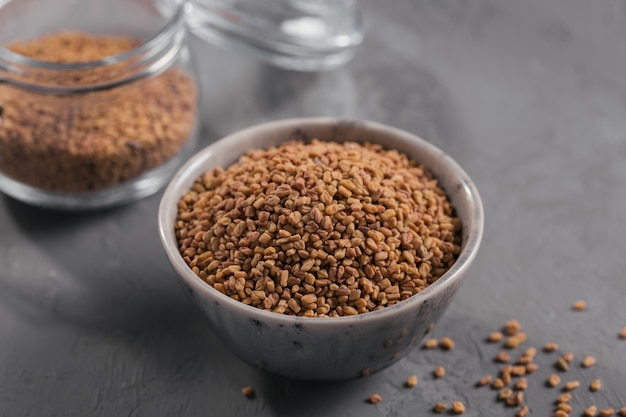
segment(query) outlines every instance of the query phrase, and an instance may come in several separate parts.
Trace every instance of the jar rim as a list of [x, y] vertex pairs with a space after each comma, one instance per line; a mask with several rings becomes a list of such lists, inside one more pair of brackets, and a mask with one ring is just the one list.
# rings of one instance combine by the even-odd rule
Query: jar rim
[[62, 63], [40, 60], [28, 57], [12, 51], [0, 45], [0, 71], [6, 71], [10, 73], [18, 73], [22, 72], [19, 67], [33, 68], [39, 70], [73, 71], [80, 70], [86, 70], [118, 64], [132, 59], [142, 55], [151, 50], [172, 36], [172, 32], [176, 31], [177, 25], [184, 20], [186, 0], [174, 0], [173, 11], [171, 15], [155, 34], [132, 49], [118, 54], [112, 55], [96, 60], [77, 63]]

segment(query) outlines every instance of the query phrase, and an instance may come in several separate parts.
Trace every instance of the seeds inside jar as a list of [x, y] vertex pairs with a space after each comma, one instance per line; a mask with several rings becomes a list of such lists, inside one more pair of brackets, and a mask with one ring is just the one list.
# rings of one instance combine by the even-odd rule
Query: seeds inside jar
[[225, 170], [218, 168], [205, 173], [180, 200], [175, 228], [181, 254], [186, 262], [199, 277], [227, 296], [252, 306], [274, 312], [309, 317], [335, 317], [367, 313], [393, 305], [420, 292], [439, 278], [451, 267], [460, 251], [461, 223], [444, 191], [426, 168], [411, 161], [406, 155], [371, 144], [321, 142], [315, 139], [310, 143], [294, 141], [264, 150], [251, 151]]

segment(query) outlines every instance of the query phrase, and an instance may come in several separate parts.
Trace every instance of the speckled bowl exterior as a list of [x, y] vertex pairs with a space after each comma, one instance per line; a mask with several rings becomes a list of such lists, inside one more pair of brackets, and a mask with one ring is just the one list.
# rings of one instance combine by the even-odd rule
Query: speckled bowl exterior
[[[239, 131], [212, 144], [199, 152], [184, 165], [171, 180], [161, 200], [158, 217], [160, 238], [169, 259], [191, 298], [199, 307], [215, 331], [238, 357], [256, 367], [291, 378], [311, 380], [330, 380], [354, 378], [366, 373], [380, 371], [397, 361], [414, 348], [443, 313], [452, 300], [477, 253], [483, 230], [483, 210], [481, 200], [473, 182], [454, 160], [432, 144], [405, 131], [368, 121], [327, 118], [303, 118], [269, 122]], [[197, 277], [186, 264], [179, 253], [174, 230], [178, 202], [202, 173], [217, 166], [227, 167], [248, 150], [264, 148], [292, 139], [308, 139], [313, 138], [332, 141], [378, 142], [387, 148], [397, 149], [430, 168], [447, 192], [463, 224], [462, 248], [458, 260], [441, 278], [419, 294], [385, 309], [356, 316], [333, 318], [309, 318], [284, 315], [263, 311], [234, 300], [220, 293]]]

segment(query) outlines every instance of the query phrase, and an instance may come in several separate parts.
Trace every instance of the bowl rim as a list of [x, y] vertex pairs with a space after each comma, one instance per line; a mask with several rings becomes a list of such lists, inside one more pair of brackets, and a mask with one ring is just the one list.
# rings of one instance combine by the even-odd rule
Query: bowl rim
[[[236, 131], [219, 139], [200, 150], [179, 168], [168, 184], [162, 196], [158, 211], [158, 230], [161, 242], [167, 256], [180, 279], [186, 282], [195, 292], [199, 292], [211, 299], [223, 303], [244, 316], [261, 319], [284, 325], [302, 325], [318, 327], [334, 327], [366, 322], [371, 323], [387, 319], [397, 314], [410, 311], [425, 300], [443, 292], [465, 274], [477, 254], [482, 238], [484, 226], [484, 214], [482, 202], [475, 184], [457, 162], [435, 145], [414, 134], [391, 126], [368, 120], [327, 117], [306, 117], [277, 120], [261, 123]], [[224, 146], [231, 148], [238, 145], [237, 141], [253, 133], [261, 135], [265, 132], [280, 128], [298, 130], [313, 126], [337, 125], [341, 123], [352, 124], [363, 130], [374, 131], [418, 144], [419, 148], [440, 156], [461, 186], [469, 202], [469, 208], [472, 226], [467, 233], [467, 240], [454, 264], [436, 281], [420, 292], [394, 305], [379, 310], [351, 316], [321, 318], [286, 315], [263, 310], [244, 304], [221, 293], [195, 275], [180, 255], [174, 232], [165, 227], [171, 222], [167, 219], [176, 208], [181, 196], [188, 190], [180, 190], [189, 181], [191, 173], [204, 164], [217, 148]], [[241, 155], [251, 149], [241, 149]]]

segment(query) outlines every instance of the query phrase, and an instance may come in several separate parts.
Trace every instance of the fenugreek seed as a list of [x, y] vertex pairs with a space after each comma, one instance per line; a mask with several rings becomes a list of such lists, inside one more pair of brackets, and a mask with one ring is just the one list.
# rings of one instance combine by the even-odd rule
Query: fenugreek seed
[[513, 395], [513, 390], [509, 388], [503, 388], [498, 394], [498, 399], [502, 401], [506, 400], [507, 399], [512, 395]]
[[439, 345], [441, 349], [445, 350], [449, 350], [453, 349], [455, 345], [454, 341], [451, 338], [447, 337], [442, 337], [439, 342]]
[[528, 406], [524, 405], [515, 415], [515, 417], [526, 417], [530, 411]]
[[572, 397], [573, 396], [569, 393], [563, 393], [557, 397], [556, 402], [559, 403], [567, 402], [571, 401]]
[[622, 328], [619, 334], [619, 338], [622, 339], [626, 339], [626, 326]]
[[254, 390], [252, 386], [247, 386], [241, 389], [241, 393], [245, 396], [250, 398], [251, 397], [254, 395]]
[[555, 374], [551, 374], [553, 375], [550, 375], [546, 383], [548, 387], [555, 387], [559, 385], [561, 381], [560, 377], [557, 375]]
[[511, 375], [512, 367], [511, 365], [507, 365], [502, 368], [500, 375], [501, 379], [503, 380], [504, 384], [508, 386], [511, 382]]
[[516, 383], [515, 385], [515, 389], [520, 390], [526, 390], [528, 387], [528, 382], [526, 378], [520, 378]]
[[536, 354], [537, 350], [535, 347], [530, 347], [524, 352], [523, 356], [525, 357], [534, 358]]
[[596, 417], [597, 413], [597, 407], [594, 405], [592, 405], [585, 409], [584, 414], [583, 412], [584, 417]]
[[424, 349], [433, 349], [438, 347], [439, 343], [437, 339], [432, 338], [427, 340], [426, 340], [423, 345]]
[[598, 417], [611, 417], [615, 414], [615, 410], [612, 408], [610, 406], [599, 411]]
[[600, 390], [602, 386], [601, 380], [599, 379], [594, 379], [591, 383], [589, 389], [591, 390], [589, 391], [595, 392]]
[[405, 386], [409, 388], [415, 387], [417, 385], [418, 381], [418, 379], [416, 375], [410, 375], [405, 383]]
[[466, 412], [464, 404], [460, 401], [455, 401], [453, 402], [452, 403], [452, 412], [455, 414], [462, 414]]
[[624, 407], [622, 407], [619, 411], [619, 415], [622, 417], [626, 417], [626, 406]]
[[368, 402], [372, 404], [377, 404], [381, 402], [382, 400], [382, 396], [379, 394], [377, 393], [373, 393], [375, 394], [371, 394], [368, 398]]
[[519, 406], [523, 403], [524, 397], [524, 393], [520, 391], [518, 391], [513, 394], [506, 399], [505, 402], [508, 407], [515, 407]]
[[526, 373], [529, 374], [533, 373], [538, 370], [538, 365], [534, 363], [528, 363], [530, 364], [526, 365]]
[[476, 382], [476, 386], [479, 387], [481, 387], [489, 384], [492, 382], [492, 378], [491, 375], [487, 375], [485, 376]]
[[300, 300], [303, 304], [312, 304], [316, 302], [317, 300], [317, 296], [313, 294], [305, 294], [307, 295], [302, 296]]
[[570, 413], [571, 413], [573, 409], [572, 406], [567, 403], [558, 403], [557, 405], [557, 409], [560, 410], [561, 410], [569, 414]]
[[567, 363], [571, 363], [572, 362], [574, 358], [574, 354], [570, 352], [566, 353], [565, 352], [562, 356], [563, 360], [567, 362]]
[[497, 355], [496, 357], [496, 361], [502, 363], [508, 363], [510, 360], [511, 359], [509, 354], [504, 351], [500, 351]]
[[569, 417], [569, 414], [562, 410], [556, 410], [553, 414], [552, 416], [555, 417]]
[[492, 384], [492, 388], [495, 389], [500, 389], [504, 387], [505, 386], [504, 381], [500, 378], [495, 378]]
[[504, 333], [510, 336], [511, 336], [515, 334], [521, 330], [521, 327], [519, 323], [516, 319], [513, 319], [506, 322], [504, 328]]
[[546, 352], [553, 352], [557, 350], [558, 350], [559, 347], [558, 344], [550, 342], [551, 343], [546, 343], [543, 349]]
[[343, 309], [344, 314], [348, 316], [358, 315], [358, 311], [354, 308], [350, 306], [344, 306]]
[[526, 374], [526, 368], [527, 367], [519, 365], [521, 366], [513, 366], [511, 372], [512, 375], [515, 376], [522, 376]]
[[566, 372], [564, 371], [568, 371], [569, 367], [568, 362], [561, 357], [559, 357], [555, 363], [555, 367], [560, 370]]
[[502, 339], [503, 341], [503, 334], [500, 332], [493, 332], [488, 335], [487, 340], [490, 343], [496, 343], [501, 341]]
[[565, 383], [563, 389], [566, 391], [571, 391], [576, 389], [580, 386], [580, 382], [576, 380], [575, 380]]
[[435, 377], [435, 378], [439, 379], [444, 377], [446, 372], [444, 367], [440, 366], [436, 367], [433, 373]]
[[572, 309], [576, 311], [582, 311], [586, 309], [586, 302], [583, 300], [578, 300], [573, 304]]
[[433, 410], [434, 412], [439, 414], [443, 413], [447, 410], [448, 406], [444, 403], [440, 402], [438, 402], [434, 405]]
[[517, 347], [526, 340], [526, 334], [522, 332], [517, 332], [517, 333], [507, 339], [504, 345], [506, 348], [513, 349]]
[[587, 356], [582, 360], [581, 365], [582, 367], [587, 368], [592, 366], [596, 363], [596, 359], [592, 356]]

